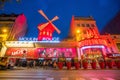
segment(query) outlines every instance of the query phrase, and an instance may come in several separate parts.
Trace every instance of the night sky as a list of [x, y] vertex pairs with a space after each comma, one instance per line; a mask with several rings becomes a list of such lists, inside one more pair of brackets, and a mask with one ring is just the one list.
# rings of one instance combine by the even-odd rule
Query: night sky
[[38, 12], [38, 10], [42, 9], [47, 16], [51, 19], [55, 16], [57, 15], [59, 18], [59, 19], [53, 22], [56, 26], [57, 27], [61, 30], [61, 34], [58, 35], [56, 31], [54, 32], [53, 36], [58, 37], [60, 37], [60, 39], [67, 37], [69, 31], [70, 25], [70, 23], [72, 15], [77, 16], [93, 16], [96, 21], [99, 31], [101, 31], [104, 26], [116, 15], [119, 10], [120, 12], [120, 0], [22, 0], [20, 1], [22, 2], [18, 3], [14, 0], [11, 1], [13, 2], [9, 2], [5, 3], [4, 9], [0, 10], [0, 13], [12, 14], [11, 13], [19, 14], [23, 13], [27, 18], [28, 26], [28, 30], [26, 36], [27, 37], [36, 37], [38, 36], [38, 32], [37, 25], [41, 23], [46, 22], [46, 21]]

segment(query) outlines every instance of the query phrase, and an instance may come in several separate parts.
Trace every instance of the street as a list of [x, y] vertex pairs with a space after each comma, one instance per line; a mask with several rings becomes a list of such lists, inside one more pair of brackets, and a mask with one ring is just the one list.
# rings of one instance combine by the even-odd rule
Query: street
[[23, 69], [19, 70], [0, 70], [0, 80], [120, 80], [120, 70], [57, 70], [59, 69], [55, 70], [51, 69], [53, 70], [47, 69], [49, 70], [37, 69]]

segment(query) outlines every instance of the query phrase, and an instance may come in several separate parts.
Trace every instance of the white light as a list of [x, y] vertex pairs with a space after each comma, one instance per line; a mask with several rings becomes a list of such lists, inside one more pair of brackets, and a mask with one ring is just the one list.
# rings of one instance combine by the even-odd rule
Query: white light
[[36, 42], [45, 43], [59, 43], [61, 41], [38, 41]]
[[34, 46], [33, 42], [25, 41], [8, 41], [7, 43], [6, 41], [6, 46], [11, 47], [34, 47]]
[[[25, 37], [21, 37], [20, 36], [19, 41], [38, 41], [38, 38], [33, 38], [29, 37], [31, 38]], [[59, 37], [53, 37], [52, 40], [53, 41], [59, 41]], [[51, 41], [48, 37], [48, 39], [44, 38], [43, 37], [43, 41]]]
[[102, 45], [96, 46], [98, 45], [94, 46], [85, 46], [80, 49], [83, 50], [81, 49], [91, 48], [104, 48], [104, 46]]

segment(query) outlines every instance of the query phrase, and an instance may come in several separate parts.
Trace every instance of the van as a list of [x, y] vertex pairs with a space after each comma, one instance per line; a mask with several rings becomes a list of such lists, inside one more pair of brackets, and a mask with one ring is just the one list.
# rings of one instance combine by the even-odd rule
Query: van
[[7, 69], [8, 68], [8, 64], [9, 60], [8, 57], [0, 57], [0, 69]]

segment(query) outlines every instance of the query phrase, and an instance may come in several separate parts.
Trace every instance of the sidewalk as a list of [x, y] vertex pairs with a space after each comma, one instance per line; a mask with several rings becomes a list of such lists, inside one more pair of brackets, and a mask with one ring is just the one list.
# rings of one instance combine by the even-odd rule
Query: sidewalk
[[[14, 67], [13, 71], [14, 70], [29, 70], [33, 69], [38, 70], [36, 69], [41, 70], [59, 70], [58, 66], [57, 68], [52, 68], [48, 67], [47, 69], [44, 69], [41, 67], [30, 68], [24, 67]], [[90, 66], [86, 69], [83, 68], [83, 67], [78, 70], [120, 70], [120, 69], [119, 69], [116, 67], [114, 67], [111, 69], [107, 67], [104, 69], [100, 69], [100, 67], [95, 68], [97, 69], [92, 69], [92, 67]], [[67, 67], [64, 66], [62, 70], [68, 70]], [[75, 67], [71, 67], [70, 71], [71, 70], [76, 70]]]

